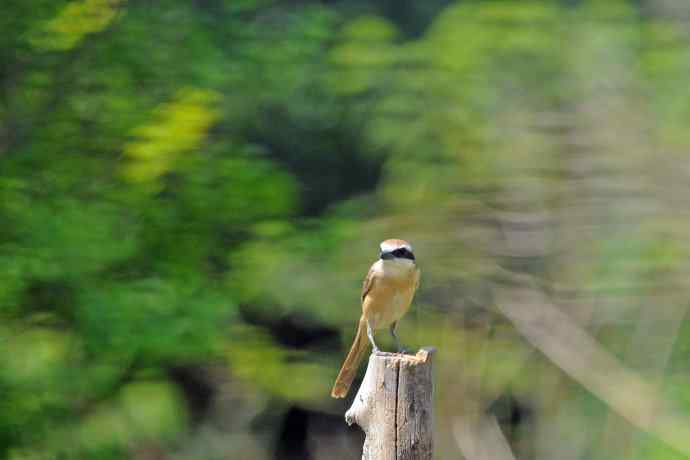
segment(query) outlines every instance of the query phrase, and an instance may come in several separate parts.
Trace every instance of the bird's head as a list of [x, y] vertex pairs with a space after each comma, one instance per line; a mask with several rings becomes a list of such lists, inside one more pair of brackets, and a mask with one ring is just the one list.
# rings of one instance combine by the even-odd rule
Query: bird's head
[[380, 247], [381, 251], [380, 255], [380, 259], [386, 262], [398, 263], [402, 264], [411, 265], [415, 265], [415, 258], [411, 244], [404, 240], [398, 239], [388, 239], [380, 243]]

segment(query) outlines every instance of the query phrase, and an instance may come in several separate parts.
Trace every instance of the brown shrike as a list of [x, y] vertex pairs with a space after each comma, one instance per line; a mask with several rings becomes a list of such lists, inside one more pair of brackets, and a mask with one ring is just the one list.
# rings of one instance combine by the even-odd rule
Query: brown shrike
[[379, 351], [374, 339], [374, 330], [389, 327], [400, 353], [402, 349], [396, 333], [397, 322], [409, 309], [412, 299], [419, 284], [420, 272], [416, 265], [411, 245], [406, 241], [398, 239], [387, 239], [380, 244], [380, 259], [372, 265], [364, 281], [361, 298], [362, 302], [362, 313], [354, 341], [337, 377], [331, 393], [333, 398], [341, 398], [346, 396], [360, 364], [367, 350], [367, 337], [375, 352]]

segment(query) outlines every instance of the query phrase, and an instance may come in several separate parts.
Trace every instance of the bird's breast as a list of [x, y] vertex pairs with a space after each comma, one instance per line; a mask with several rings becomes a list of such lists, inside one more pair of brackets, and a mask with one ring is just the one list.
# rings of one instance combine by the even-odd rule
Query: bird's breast
[[368, 293], [363, 302], [363, 311], [372, 324], [374, 328], [378, 329], [387, 327], [392, 323], [400, 319], [408, 310], [415, 292], [416, 286], [417, 271], [415, 269], [408, 270], [404, 273], [385, 271], [378, 273], [372, 288]]

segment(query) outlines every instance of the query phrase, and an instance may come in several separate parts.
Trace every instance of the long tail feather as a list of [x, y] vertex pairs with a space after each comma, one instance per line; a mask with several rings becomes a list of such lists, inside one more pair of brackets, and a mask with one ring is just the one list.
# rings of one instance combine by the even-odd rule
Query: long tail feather
[[366, 320], [363, 316], [359, 322], [357, 332], [354, 341], [337, 377], [330, 395], [335, 398], [344, 398], [347, 394], [352, 383], [356, 375], [361, 362], [368, 349], [368, 344]]

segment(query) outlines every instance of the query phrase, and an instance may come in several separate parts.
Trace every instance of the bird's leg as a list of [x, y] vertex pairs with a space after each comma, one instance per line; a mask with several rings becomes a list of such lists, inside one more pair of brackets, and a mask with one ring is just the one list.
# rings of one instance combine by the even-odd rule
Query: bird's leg
[[398, 352], [404, 354], [406, 351], [404, 347], [402, 345], [397, 335], [396, 331], [397, 325], [397, 321], [390, 324], [390, 332], [395, 341]]
[[367, 318], [367, 335], [369, 340], [372, 345], [374, 353], [378, 353], [380, 351], [376, 344], [374, 340], [374, 336], [373, 329], [369, 320]]

